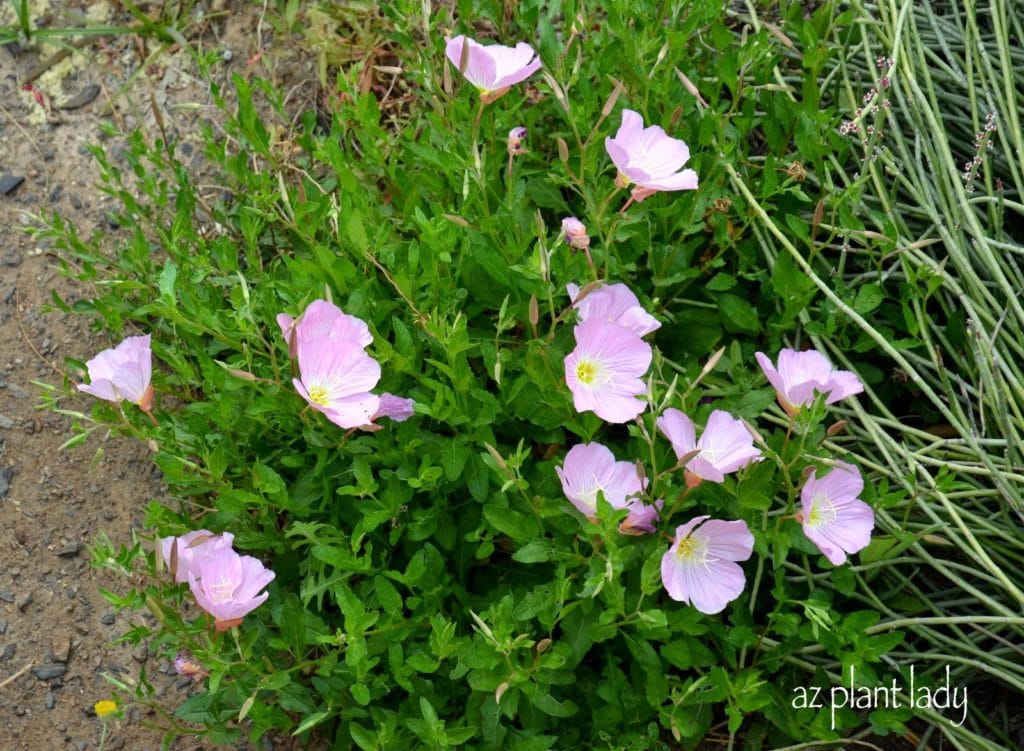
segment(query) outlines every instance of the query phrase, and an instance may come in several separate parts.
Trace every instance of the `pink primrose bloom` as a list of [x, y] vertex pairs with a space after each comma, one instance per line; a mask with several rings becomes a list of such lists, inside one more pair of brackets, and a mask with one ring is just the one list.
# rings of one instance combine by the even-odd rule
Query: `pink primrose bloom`
[[204, 529], [190, 532], [178, 537], [163, 537], [160, 542], [162, 557], [169, 571], [172, 567], [173, 549], [177, 546], [175, 569], [172, 574], [176, 583], [187, 583], [190, 572], [198, 577], [199, 565], [205, 560], [225, 549], [230, 549], [234, 538], [232, 533], [228, 532], [217, 534]]
[[79, 384], [77, 388], [98, 398], [116, 403], [126, 399], [137, 405], [147, 414], [152, 410], [153, 390], [151, 383], [152, 364], [151, 335], [127, 337], [114, 348], [102, 351], [86, 363], [90, 380], [90, 384]]
[[266, 569], [258, 559], [250, 556], [242, 556], [230, 549], [225, 549], [201, 562], [197, 575], [190, 571], [188, 578], [191, 591], [200, 607], [214, 617], [216, 630], [223, 631], [240, 623], [245, 615], [263, 603], [269, 596], [267, 592], [260, 593], [275, 577], [274, 572]]
[[[481, 97], [486, 104], [493, 101], [506, 92], [509, 87], [521, 82], [540, 69], [542, 64], [533, 47], [524, 42], [518, 43], [514, 48], [496, 44], [485, 46], [463, 35], [446, 39], [446, 55], [456, 69], [460, 69], [466, 79], [479, 90]], [[469, 44], [466, 56], [465, 68], [461, 69], [465, 44]]]
[[624, 283], [618, 283], [599, 287], [590, 292], [577, 302], [581, 289], [571, 282], [566, 287], [570, 297], [578, 311], [580, 321], [585, 322], [592, 319], [599, 319], [624, 326], [643, 336], [660, 328], [662, 324], [643, 308], [635, 294]]
[[315, 409], [323, 413], [332, 422], [346, 429], [356, 428], [370, 423], [380, 407], [380, 397], [369, 392], [379, 381], [381, 374], [380, 365], [354, 341], [320, 337], [299, 342], [297, 357], [301, 378], [292, 379], [296, 390]]
[[698, 175], [693, 169], [681, 169], [689, 159], [689, 149], [684, 141], [670, 137], [660, 126], [644, 127], [643, 118], [637, 113], [626, 108], [622, 114], [621, 125], [614, 138], [606, 138], [605, 145], [608, 153], [618, 170], [617, 185], [624, 188], [633, 183], [632, 199], [639, 203], [655, 192], [662, 191], [691, 190], [698, 188]]
[[697, 450], [698, 454], [689, 460], [685, 468], [688, 473], [700, 479], [718, 483], [724, 482], [724, 475], [734, 472], [752, 463], [763, 460], [762, 452], [754, 446], [753, 437], [742, 421], [721, 410], [713, 411], [699, 440], [696, 439], [695, 425], [689, 417], [677, 409], [667, 409], [657, 421], [657, 426], [670, 441], [678, 460]]
[[585, 225], [575, 217], [567, 217], [562, 220], [561, 227], [563, 233], [570, 247], [579, 250], [585, 250], [589, 248], [590, 244], [590, 238], [588, 234]]
[[752, 555], [754, 539], [744, 521], [720, 521], [703, 514], [677, 528], [673, 543], [663, 557], [661, 567], [662, 582], [672, 599], [691, 604], [699, 611], [706, 614], [720, 613], [726, 605], [741, 594], [745, 585], [744, 572], [737, 562], [746, 561]]
[[613, 423], [623, 423], [633, 419], [646, 409], [647, 402], [637, 397], [646, 393], [646, 385], [643, 379], [652, 360], [652, 348], [632, 329], [597, 318], [578, 324], [574, 330], [576, 347], [564, 360], [566, 383], [572, 392], [575, 407], [579, 412], [592, 411], [603, 420]]
[[337, 306], [325, 300], [316, 300], [309, 304], [303, 313], [296, 319], [283, 312], [275, 318], [289, 347], [289, 356], [295, 357], [299, 346], [303, 341], [324, 337], [344, 341], [354, 341], [364, 349], [372, 343], [373, 337], [366, 323], [357, 317], [346, 314]]
[[625, 461], [616, 461], [612, 452], [606, 447], [597, 443], [576, 444], [567, 454], [563, 466], [555, 468], [565, 495], [582, 514], [592, 519], [596, 516], [598, 492], [602, 493], [606, 501], [615, 509], [629, 509], [629, 515], [619, 528], [624, 532], [653, 532], [658, 513], [658, 507], [641, 503], [638, 498], [642, 493], [647, 483], [639, 475], [635, 464]]
[[846, 562], [847, 555], [860, 551], [869, 544], [874, 524], [874, 512], [870, 506], [858, 498], [864, 486], [860, 472], [855, 466], [844, 462], [837, 462], [837, 466], [819, 479], [812, 474], [804, 484], [801, 493], [802, 511], [800, 515], [804, 532], [834, 566], [839, 566]]
[[816, 393], [827, 394], [825, 404], [831, 404], [863, 391], [863, 386], [856, 374], [849, 371], [835, 371], [826, 357], [815, 349], [800, 352], [790, 349], [784, 349], [779, 352], [777, 369], [764, 353], [756, 352], [755, 356], [766, 377], [775, 389], [779, 403], [788, 414], [793, 415], [802, 407], [812, 403]]

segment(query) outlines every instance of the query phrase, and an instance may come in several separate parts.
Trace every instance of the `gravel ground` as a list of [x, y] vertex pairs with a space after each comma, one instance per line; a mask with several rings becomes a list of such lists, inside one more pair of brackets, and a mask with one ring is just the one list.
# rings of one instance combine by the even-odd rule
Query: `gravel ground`
[[[173, 49], [154, 57], [158, 44], [128, 35], [96, 39], [34, 78], [30, 92], [24, 82], [45, 65], [49, 52], [13, 44], [0, 49], [0, 751], [95, 750], [102, 730], [92, 705], [112, 693], [104, 674], [131, 685], [145, 668], [162, 708], [171, 714], [188, 693], [202, 688], [175, 674], [167, 655], [152, 654], [145, 645], [115, 644], [114, 640], [147, 617], [142, 614], [119, 613], [99, 594], [102, 587], [118, 592], [124, 582], [91, 567], [89, 545], [103, 532], [117, 545], [129, 543], [133, 531], [141, 531], [144, 505], [166, 493], [144, 444], [95, 432], [83, 446], [59, 452], [58, 447], [71, 436], [68, 419], [38, 408], [40, 391], [32, 381], [61, 384], [66, 356], [84, 361], [113, 342], [91, 331], [85, 318], [44, 311], [53, 290], [69, 301], [88, 296], [88, 289], [59, 275], [53, 249], [21, 232], [41, 215], [57, 212], [87, 236], [94, 230], [117, 233], [104, 217], [113, 204], [94, 185], [99, 173], [85, 145], [101, 142], [99, 123], [111, 118], [123, 129], [152, 126], [151, 99], [160, 104], [165, 122], [181, 137], [198, 173], [204, 166], [197, 134], [200, 118], [215, 118], [206, 85], [194, 78], [189, 56]], [[252, 64], [258, 41], [271, 42], [260, 22], [260, 4], [197, 2], [191, 12], [208, 14], [213, 20], [189, 26], [189, 41], [224, 50], [224, 79], [233, 71], [268, 74], [272, 54]], [[160, 716], [151, 709], [127, 706], [122, 720], [112, 723], [104, 749], [139, 751], [161, 748]], [[38, 27], [76, 26], [102, 3], [38, 3], [50, 10], [33, 17]], [[196, 751], [210, 746], [185, 735], [169, 746], [172, 751]], [[89, 397], [82, 395], [63, 406], [89, 412]], [[112, 11], [108, 23], [132, 24], [132, 17]], [[280, 749], [291, 744], [266, 740], [261, 746]], [[104, 145], [116, 157], [119, 145], [115, 138]]]

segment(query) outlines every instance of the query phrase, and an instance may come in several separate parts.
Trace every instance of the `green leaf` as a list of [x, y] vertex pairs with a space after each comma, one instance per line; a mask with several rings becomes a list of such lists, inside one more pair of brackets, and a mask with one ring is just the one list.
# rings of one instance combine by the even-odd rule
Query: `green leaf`
[[554, 544], [549, 539], [538, 539], [529, 543], [522, 547], [513, 554], [513, 559], [521, 563], [536, 563], [548, 561], [555, 548]]
[[757, 333], [761, 330], [757, 312], [749, 302], [733, 294], [725, 293], [718, 296], [718, 304], [723, 324], [727, 330], [735, 332]]

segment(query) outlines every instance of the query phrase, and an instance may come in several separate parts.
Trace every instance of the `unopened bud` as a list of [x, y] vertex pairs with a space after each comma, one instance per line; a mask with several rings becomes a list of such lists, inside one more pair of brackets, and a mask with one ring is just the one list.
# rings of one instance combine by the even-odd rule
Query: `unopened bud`
[[839, 433], [845, 429], [848, 424], [848, 420], [839, 420], [827, 429], [826, 434], [831, 437]]
[[535, 327], [539, 324], [539, 310], [538, 301], [536, 295], [531, 295], [529, 303], [529, 320], [532, 326]]
[[569, 152], [567, 144], [560, 136], [556, 140], [559, 158], [563, 163], [567, 163], [569, 159]]

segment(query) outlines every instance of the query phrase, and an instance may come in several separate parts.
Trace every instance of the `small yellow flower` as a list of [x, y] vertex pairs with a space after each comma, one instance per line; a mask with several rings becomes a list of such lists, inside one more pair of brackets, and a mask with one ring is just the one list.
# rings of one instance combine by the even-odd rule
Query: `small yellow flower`
[[95, 703], [94, 708], [97, 717], [104, 719], [117, 711], [117, 706], [116, 702], [109, 700], [102, 700]]

